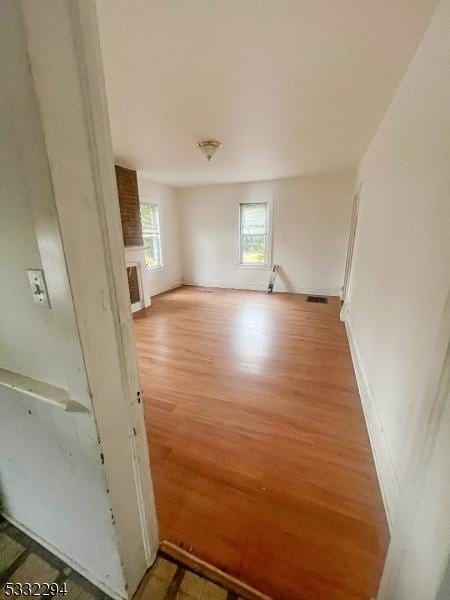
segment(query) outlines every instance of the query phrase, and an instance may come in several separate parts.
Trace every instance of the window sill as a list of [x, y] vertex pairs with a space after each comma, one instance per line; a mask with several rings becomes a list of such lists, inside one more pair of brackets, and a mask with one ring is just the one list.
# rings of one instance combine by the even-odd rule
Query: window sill
[[146, 266], [145, 269], [146, 271], [150, 273], [164, 271], [166, 270], [165, 267], [161, 266], [162, 267], [150, 267]]
[[236, 266], [241, 269], [260, 270], [268, 271], [272, 270], [272, 266], [269, 264], [246, 264], [238, 263]]

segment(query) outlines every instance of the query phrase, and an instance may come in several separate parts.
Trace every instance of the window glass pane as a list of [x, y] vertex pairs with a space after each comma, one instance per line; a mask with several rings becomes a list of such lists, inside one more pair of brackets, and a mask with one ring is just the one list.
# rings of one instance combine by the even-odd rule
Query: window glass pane
[[241, 260], [243, 264], [264, 264], [266, 261], [266, 235], [241, 234]]
[[159, 223], [158, 206], [154, 204], [143, 202], [140, 207], [143, 237], [144, 247], [145, 245], [146, 263], [147, 267], [154, 269], [162, 267], [161, 250]]
[[145, 257], [146, 255], [146, 265], [150, 268], [157, 268], [161, 267], [160, 237], [159, 234], [154, 234], [150, 235], [143, 235], [144, 244], [146, 249]]
[[268, 223], [268, 203], [244, 203], [240, 205], [240, 237], [241, 259], [241, 264], [266, 264], [267, 260], [267, 245]]
[[147, 203], [141, 203], [140, 207], [142, 228], [144, 232], [155, 233], [159, 231], [158, 214], [156, 205]]
[[241, 217], [240, 222], [241, 234], [267, 234], [267, 203], [246, 203], [240, 205], [241, 209], [240, 214]]

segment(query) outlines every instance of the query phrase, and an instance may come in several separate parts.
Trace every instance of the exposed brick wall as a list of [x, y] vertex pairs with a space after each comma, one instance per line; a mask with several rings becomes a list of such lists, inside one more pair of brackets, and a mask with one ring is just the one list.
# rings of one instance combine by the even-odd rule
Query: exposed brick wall
[[115, 167], [120, 209], [123, 237], [125, 246], [139, 246], [143, 244], [138, 188], [136, 171], [116, 165]]
[[138, 275], [136, 266], [127, 267], [128, 284], [129, 288], [130, 300], [131, 304], [133, 304], [140, 301], [140, 293]]

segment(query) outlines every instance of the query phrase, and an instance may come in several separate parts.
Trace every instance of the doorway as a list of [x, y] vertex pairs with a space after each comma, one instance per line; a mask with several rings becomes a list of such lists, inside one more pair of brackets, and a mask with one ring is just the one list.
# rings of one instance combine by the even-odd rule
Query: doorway
[[348, 293], [349, 282], [352, 264], [354, 246], [355, 242], [359, 206], [359, 202], [361, 191], [361, 184], [358, 190], [355, 194], [353, 200], [351, 219], [347, 252], [343, 286], [341, 300], [345, 304]]

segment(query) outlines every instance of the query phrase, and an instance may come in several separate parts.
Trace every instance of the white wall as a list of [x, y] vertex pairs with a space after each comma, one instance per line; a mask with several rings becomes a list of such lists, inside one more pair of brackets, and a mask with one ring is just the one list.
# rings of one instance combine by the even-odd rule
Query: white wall
[[56, 326], [54, 312], [47, 310], [37, 310], [33, 302], [26, 270], [28, 268], [42, 269], [42, 262], [38, 247], [30, 206], [28, 200], [29, 196], [24, 175], [19, 148], [14, 139], [13, 123], [9, 117], [10, 110], [2, 102], [0, 114], [0, 154], [2, 158], [0, 165], [0, 208], [2, 217], [0, 221], [0, 278], [4, 283], [0, 297], [1, 330], [0, 335], [0, 367], [11, 371], [24, 372], [30, 376], [64, 387], [65, 379], [63, 364], [54, 348], [44, 342], [55, 339], [54, 330]]
[[[370, 432], [390, 520], [395, 532], [395, 522], [405, 508], [397, 505], [402, 494], [408, 465], [420, 451], [425, 429], [429, 422], [433, 398], [429, 391], [430, 381], [442, 366], [442, 351], [437, 352], [439, 337], [446, 320], [444, 313], [449, 287], [450, 227], [450, 81], [448, 70], [450, 51], [448, 24], [450, 20], [450, 2], [444, 0], [440, 5], [361, 164], [359, 175], [362, 186], [358, 224], [348, 300], [344, 310]], [[433, 554], [433, 545], [437, 552], [439, 535], [449, 535], [440, 524], [450, 520], [450, 515], [442, 515], [443, 504], [438, 502], [439, 488], [430, 491], [435, 500], [435, 510], [428, 510], [426, 523], [421, 524], [434, 539], [426, 551], [418, 531], [408, 551], [416, 555], [416, 566], [408, 572], [408, 592], [385, 596], [388, 600], [417, 599], [425, 600], [433, 597], [436, 570], [441, 568], [439, 553]]]
[[143, 269], [145, 299], [163, 292], [182, 284], [182, 274], [178, 201], [175, 189], [168, 186], [152, 182], [138, 174], [138, 182], [140, 202], [148, 202], [157, 204], [158, 208], [161, 237], [162, 268], [155, 270]]
[[439, 589], [449, 584], [445, 580], [450, 560], [450, 481], [449, 468], [450, 446], [450, 400], [446, 401], [440, 423], [425, 478], [408, 532], [409, 538], [400, 573], [394, 582], [395, 588], [395, 596], [390, 589], [386, 599], [393, 597], [400, 600], [427, 600], [435, 597]]
[[339, 295], [343, 280], [353, 189], [355, 174], [351, 170], [313, 176], [262, 182], [182, 188], [178, 190], [181, 214], [183, 273], [185, 283], [206, 286], [258, 289], [266, 289], [269, 277], [269, 269], [242, 267], [238, 265], [239, 219], [239, 203], [243, 201], [261, 201], [273, 202], [273, 263], [280, 265], [279, 277], [276, 284], [276, 291]]

